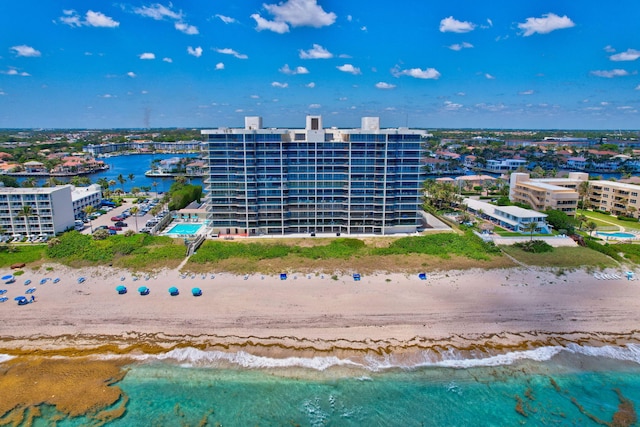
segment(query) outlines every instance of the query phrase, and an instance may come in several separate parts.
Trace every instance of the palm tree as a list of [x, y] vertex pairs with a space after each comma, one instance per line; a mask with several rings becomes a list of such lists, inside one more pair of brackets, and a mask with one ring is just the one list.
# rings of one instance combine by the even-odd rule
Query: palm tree
[[92, 220], [91, 215], [96, 211], [95, 207], [91, 205], [89, 205], [85, 207], [84, 206], [83, 211], [89, 220], [90, 224], [91, 235], [92, 233], [93, 235]]
[[129, 173], [128, 175], [128, 179], [132, 184], [132, 186], [135, 178], [135, 177], [133, 173]]
[[578, 214], [576, 217], [576, 221], [578, 222], [579, 226], [579, 230], [582, 231], [583, 224], [588, 220], [588, 217], [586, 215], [582, 214]]
[[523, 227], [523, 229], [524, 231], [530, 234], [530, 241], [532, 241], [533, 237], [533, 233], [537, 230], [538, 226], [538, 225], [537, 221], [533, 221], [528, 223]]
[[22, 187], [28, 188], [32, 188], [36, 187], [36, 180], [34, 177], [30, 177], [26, 179], [25, 179], [22, 184]]
[[129, 210], [131, 214], [134, 218], [136, 230], [136, 234], [138, 232], [137, 219], [137, 215], [139, 211], [139, 210], [138, 206], [134, 206], [129, 209]]
[[158, 184], [155, 180], [154, 182], [153, 180], [152, 185], [154, 189], [154, 192], [156, 195], [157, 198], [157, 188]]
[[123, 185], [126, 181], [126, 180], [123, 176], [122, 174], [119, 174], [116, 179], [117, 179], [117, 181], [121, 184], [119, 185]]
[[102, 177], [104, 178], [100, 178], [95, 182], [103, 188], [101, 189], [108, 189], [109, 187], [109, 182], [106, 178]]
[[37, 216], [37, 214], [35, 213], [30, 205], [22, 205], [21, 209], [19, 211], [16, 216], [16, 218], [20, 218], [20, 217], [24, 218], [25, 224], [26, 233], [29, 237], [30, 233], [29, 226], [29, 217], [33, 216]]
[[586, 223], [585, 227], [588, 232], [589, 230], [589, 236], [592, 237], [592, 233], [597, 229], [597, 225], [594, 221], [590, 221]]
[[588, 195], [589, 191], [589, 181], [582, 181], [578, 186], [578, 193], [580, 197], [581, 201], [582, 208], [585, 209], [584, 204], [585, 206], [585, 199]]

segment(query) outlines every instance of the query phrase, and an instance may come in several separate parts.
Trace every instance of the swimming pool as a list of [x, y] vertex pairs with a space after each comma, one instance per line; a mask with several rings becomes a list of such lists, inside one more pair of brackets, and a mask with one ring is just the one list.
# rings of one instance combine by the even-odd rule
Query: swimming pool
[[636, 235], [635, 234], [620, 232], [609, 233], [597, 232], [596, 234], [600, 236], [617, 238], [620, 239], [631, 239], [636, 237]]
[[188, 224], [184, 223], [180, 223], [175, 225], [169, 230], [165, 234], [170, 236], [187, 235], [193, 235], [197, 233], [204, 224], [200, 223], [196, 223]]

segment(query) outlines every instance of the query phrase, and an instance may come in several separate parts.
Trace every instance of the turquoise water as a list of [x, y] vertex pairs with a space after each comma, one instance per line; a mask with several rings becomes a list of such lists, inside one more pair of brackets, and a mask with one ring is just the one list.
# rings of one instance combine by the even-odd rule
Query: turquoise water
[[597, 235], [601, 236], [618, 238], [627, 239], [635, 238], [637, 236], [636, 235], [629, 233], [619, 232], [607, 233], [601, 232], [597, 232]]
[[[209, 425], [234, 426], [511, 426], [598, 426], [600, 421], [610, 423], [622, 402], [640, 405], [640, 346], [594, 348], [574, 346], [566, 349], [555, 347], [462, 360], [424, 355], [424, 361], [410, 366], [397, 366], [394, 357], [368, 358], [359, 361], [331, 357], [307, 359], [300, 358], [274, 359], [240, 353], [204, 352], [193, 349], [176, 350], [159, 357], [151, 356], [131, 366], [125, 378], [118, 384], [129, 398], [126, 414], [108, 426], [186, 426]], [[84, 426], [84, 419], [60, 421], [57, 426]]]
[[171, 235], [196, 234], [203, 224], [181, 224], [183, 223], [174, 225], [169, 231], [164, 234]]

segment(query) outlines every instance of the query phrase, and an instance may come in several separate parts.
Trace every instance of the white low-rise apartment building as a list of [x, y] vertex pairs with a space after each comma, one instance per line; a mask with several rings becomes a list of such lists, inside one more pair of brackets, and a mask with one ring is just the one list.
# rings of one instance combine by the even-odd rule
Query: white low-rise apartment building
[[96, 184], [93, 184], [86, 187], [72, 187], [72, 191], [71, 195], [74, 214], [74, 218], [82, 218], [85, 216], [84, 209], [88, 206], [93, 206], [96, 210], [101, 207], [102, 197], [102, 189], [100, 185]]
[[[41, 235], [52, 236], [74, 227], [74, 212], [72, 202], [72, 186], [68, 185], [40, 188], [22, 188], [0, 187], [0, 227], [4, 230], [3, 234], [18, 237]], [[28, 217], [23, 216], [24, 206], [32, 208]]]
[[535, 233], [551, 233], [551, 228], [546, 220], [547, 215], [543, 213], [528, 209], [524, 209], [516, 206], [498, 206], [478, 200], [469, 198], [465, 198], [463, 202], [467, 207], [468, 211], [490, 221], [495, 224], [501, 227], [515, 232], [526, 233], [526, 227], [534, 221], [537, 225]]

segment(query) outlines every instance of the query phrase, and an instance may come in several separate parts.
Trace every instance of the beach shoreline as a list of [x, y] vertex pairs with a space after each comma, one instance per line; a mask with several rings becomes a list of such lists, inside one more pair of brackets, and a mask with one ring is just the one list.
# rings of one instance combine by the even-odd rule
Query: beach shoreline
[[[147, 276], [110, 268], [87, 268], [78, 270], [56, 265], [51, 269], [28, 270], [15, 283], [5, 286], [11, 299], [0, 306], [5, 318], [0, 327], [0, 353], [27, 354], [31, 352], [54, 354], [108, 352], [125, 353], [147, 352], [155, 353], [183, 347], [192, 347], [204, 350], [243, 351], [272, 357], [375, 354], [410, 354], [416, 351], [451, 349], [462, 351], [508, 351], [571, 343], [594, 345], [640, 343], [640, 282], [618, 275], [619, 279], [600, 279], [583, 269], [562, 273], [540, 268], [481, 269], [430, 273], [425, 281], [412, 274], [384, 273], [364, 275], [359, 282], [348, 276], [289, 274], [285, 281], [275, 276], [260, 275], [238, 276], [227, 273], [185, 275], [176, 270], [166, 270]], [[36, 303], [20, 306], [13, 302], [14, 293], [25, 292], [24, 281], [29, 278], [35, 288]], [[149, 286], [151, 293], [142, 297], [137, 291], [138, 286]], [[170, 286], [177, 286], [181, 295], [171, 297], [167, 291]], [[204, 294], [198, 298], [191, 295], [191, 287], [200, 287]], [[128, 292], [120, 296], [115, 289], [119, 285], [126, 285]]]

